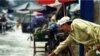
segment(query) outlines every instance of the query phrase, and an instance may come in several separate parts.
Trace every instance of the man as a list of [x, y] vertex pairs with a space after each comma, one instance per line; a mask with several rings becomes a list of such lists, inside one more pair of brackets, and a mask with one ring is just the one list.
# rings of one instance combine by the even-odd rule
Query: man
[[5, 32], [6, 28], [6, 27], [7, 21], [6, 23], [7, 20], [5, 16], [5, 14], [3, 14], [0, 19], [0, 21], [2, 32]]
[[83, 44], [90, 47], [89, 51], [86, 53], [86, 56], [96, 56], [96, 50], [99, 48], [100, 44], [100, 25], [98, 25], [94, 23], [80, 19], [78, 19], [78, 18], [73, 20], [72, 22], [69, 17], [66, 16], [64, 17], [59, 20], [58, 21], [57, 23], [64, 32], [69, 32], [69, 35], [65, 41], [61, 42], [59, 46], [50, 54], [47, 56], [56, 56], [67, 46], [73, 43]]
[[0, 19], [0, 22], [6, 22], [7, 20], [4, 14], [3, 14]]

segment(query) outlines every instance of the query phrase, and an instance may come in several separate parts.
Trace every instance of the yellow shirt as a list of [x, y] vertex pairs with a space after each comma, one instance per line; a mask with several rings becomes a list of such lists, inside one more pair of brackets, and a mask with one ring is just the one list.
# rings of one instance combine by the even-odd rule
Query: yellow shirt
[[98, 25], [94, 23], [80, 19], [76, 19], [74, 20], [73, 21], [71, 25], [72, 30], [69, 35], [66, 39], [65, 41], [61, 42], [59, 46], [54, 50], [54, 53], [57, 54], [61, 51], [67, 46], [72, 43], [76, 43], [74, 42], [79, 43], [86, 45], [91, 45], [100, 44], [100, 25]]

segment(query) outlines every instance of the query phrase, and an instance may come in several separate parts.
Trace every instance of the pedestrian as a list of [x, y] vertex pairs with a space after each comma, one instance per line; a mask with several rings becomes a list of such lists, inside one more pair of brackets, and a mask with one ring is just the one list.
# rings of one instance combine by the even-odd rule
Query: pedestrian
[[0, 19], [0, 22], [6, 22], [7, 20], [4, 14], [3, 14]]
[[5, 32], [6, 28], [7, 20], [5, 16], [5, 14], [3, 14], [0, 19], [1, 28], [2, 32]]
[[20, 18], [19, 20], [18, 18], [16, 25], [17, 30], [21, 24]]
[[90, 47], [90, 48], [86, 54], [86, 56], [96, 56], [96, 49], [97, 51], [100, 47], [100, 25], [87, 21], [79, 18], [74, 19], [72, 22], [72, 19], [71, 21], [69, 17], [65, 16], [63, 17], [59, 20], [58, 21], [57, 23], [61, 29], [65, 32], [68, 32], [69, 34], [69, 36], [62, 42], [60, 44], [53, 52], [48, 55], [49, 56], [56, 56], [65, 48], [71, 44], [74, 43], [82, 44]]

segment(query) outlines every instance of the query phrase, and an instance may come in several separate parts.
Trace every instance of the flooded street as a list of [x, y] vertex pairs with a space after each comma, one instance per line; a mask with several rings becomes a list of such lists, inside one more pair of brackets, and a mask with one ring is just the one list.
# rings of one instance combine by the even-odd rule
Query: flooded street
[[0, 56], [33, 56], [33, 54], [32, 43], [28, 40], [26, 39], [30, 36], [28, 35], [30, 34], [22, 33], [20, 29], [18, 29], [14, 31], [9, 32], [11, 31], [8, 31], [4, 34], [0, 33]]

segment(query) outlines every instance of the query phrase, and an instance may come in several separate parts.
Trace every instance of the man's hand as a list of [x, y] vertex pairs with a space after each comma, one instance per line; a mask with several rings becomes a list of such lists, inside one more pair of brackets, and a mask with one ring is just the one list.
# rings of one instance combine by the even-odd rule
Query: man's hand
[[58, 56], [56, 54], [52, 52], [53, 53], [51, 53], [47, 56]]

